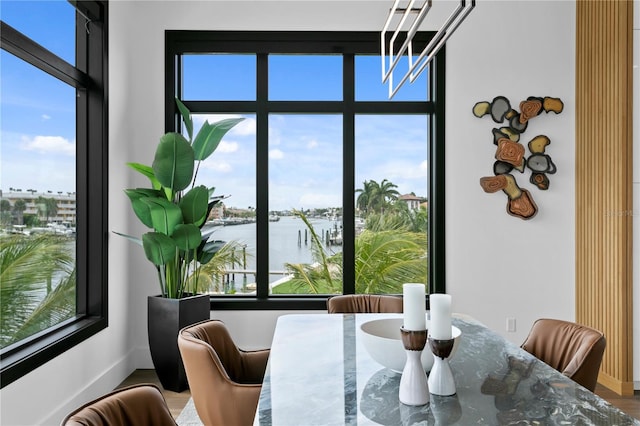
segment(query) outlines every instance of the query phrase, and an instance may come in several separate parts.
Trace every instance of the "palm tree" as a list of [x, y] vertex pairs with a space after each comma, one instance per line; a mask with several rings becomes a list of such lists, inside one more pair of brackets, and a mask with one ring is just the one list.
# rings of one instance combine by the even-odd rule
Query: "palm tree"
[[[2, 301], [0, 311], [0, 345], [4, 347], [29, 335], [28, 333], [37, 332], [73, 315], [75, 311], [75, 262], [67, 239], [58, 235], [45, 234], [29, 237], [19, 235], [0, 239], [0, 297]], [[54, 290], [47, 294], [47, 282], [53, 277], [58, 277], [58, 284]]]
[[426, 234], [428, 229], [428, 212], [424, 207], [417, 210], [411, 210], [405, 202], [395, 202], [384, 214], [380, 213], [371, 214], [367, 217], [365, 226], [367, 230], [378, 231], [390, 229], [403, 229], [407, 231]]
[[48, 222], [50, 218], [54, 218], [57, 216], [58, 210], [58, 206], [57, 201], [53, 198], [46, 198], [45, 201], [45, 213], [47, 222]]
[[358, 209], [366, 214], [372, 194], [375, 181], [371, 181], [365, 180], [363, 183], [363, 189], [357, 189], [355, 193], [360, 193], [356, 200], [356, 204]]
[[[356, 293], [384, 294], [402, 292], [402, 284], [408, 282], [426, 282], [428, 269], [427, 258], [427, 239], [426, 232], [411, 232], [402, 218], [396, 215], [377, 215], [381, 221], [374, 230], [367, 229], [355, 239], [355, 283]], [[312, 236], [312, 245], [314, 264], [286, 264], [287, 269], [293, 274], [293, 278], [287, 283], [275, 288], [273, 293], [297, 293], [334, 294], [342, 292], [342, 253], [328, 255], [313, 228], [302, 213], [294, 212], [304, 221]]]
[[384, 178], [380, 184], [374, 180], [364, 181], [363, 184], [363, 188], [355, 191], [360, 193], [356, 201], [357, 206], [359, 209], [367, 214], [374, 212], [382, 212], [398, 198], [399, 192], [395, 189], [398, 186]]
[[40, 196], [36, 199], [36, 203], [38, 214], [45, 218], [45, 222], [49, 222], [49, 218], [57, 216], [57, 201], [53, 198], [47, 198]]
[[10, 225], [12, 222], [13, 218], [11, 214], [11, 205], [9, 201], [5, 199], [1, 199], [3, 200], [0, 200], [0, 223], [3, 225]]
[[421, 282], [426, 283], [428, 267], [427, 258], [427, 239], [425, 233], [416, 233], [400, 229], [375, 232], [366, 230], [356, 238], [355, 251], [355, 289], [358, 294], [364, 293], [377, 294], [402, 293], [402, 284], [408, 282]]
[[278, 290], [274, 290], [274, 294], [280, 291], [311, 294], [330, 294], [341, 293], [342, 287], [342, 264], [339, 257], [335, 255], [331, 256], [326, 253], [321, 240], [304, 214], [300, 211], [294, 210], [293, 213], [301, 219], [309, 230], [311, 237], [311, 245], [313, 264], [293, 264], [285, 263], [285, 268], [293, 274], [293, 278]]
[[247, 257], [244, 245], [236, 241], [222, 242], [224, 241], [214, 241], [217, 246], [217, 250], [209, 262], [199, 267], [189, 278], [187, 285], [187, 290], [192, 293], [199, 293], [203, 291], [208, 291], [219, 292], [224, 289], [224, 285], [220, 285], [223, 281], [227, 269], [232, 268], [236, 265], [242, 265], [246, 264]]
[[22, 199], [17, 199], [14, 203], [13, 208], [13, 212], [16, 216], [18, 225], [22, 225], [23, 223], [23, 214], [26, 209], [26, 202]]
[[74, 269], [70, 274], [62, 277], [55, 289], [49, 293], [37, 306], [22, 325], [17, 329], [13, 337], [14, 342], [21, 340], [62, 322], [74, 316], [76, 312], [76, 305], [75, 301], [76, 293], [76, 274]]
[[379, 212], [383, 212], [386, 207], [391, 203], [396, 200], [400, 194], [395, 188], [398, 186], [385, 179], [383, 179], [381, 183], [375, 187], [374, 186], [372, 200], [374, 209], [372, 210]]

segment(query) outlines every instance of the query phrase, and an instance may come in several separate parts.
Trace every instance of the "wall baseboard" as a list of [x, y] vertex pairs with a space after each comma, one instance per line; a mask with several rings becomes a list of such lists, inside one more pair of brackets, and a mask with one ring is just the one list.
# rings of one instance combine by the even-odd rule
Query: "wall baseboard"
[[619, 395], [624, 396], [634, 396], [634, 387], [637, 389], [638, 382], [628, 381], [629, 382], [622, 381], [600, 371], [598, 378], [598, 383], [606, 387]]

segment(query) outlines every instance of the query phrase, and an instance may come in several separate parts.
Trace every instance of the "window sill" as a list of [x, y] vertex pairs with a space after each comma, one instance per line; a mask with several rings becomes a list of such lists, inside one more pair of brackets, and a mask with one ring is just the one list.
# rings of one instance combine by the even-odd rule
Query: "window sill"
[[229, 296], [211, 297], [211, 310], [327, 310], [326, 301], [329, 295], [320, 296], [318, 295], [311, 295], [307, 297], [296, 295], [286, 296], [288, 295], [280, 295], [262, 299], [251, 297]]

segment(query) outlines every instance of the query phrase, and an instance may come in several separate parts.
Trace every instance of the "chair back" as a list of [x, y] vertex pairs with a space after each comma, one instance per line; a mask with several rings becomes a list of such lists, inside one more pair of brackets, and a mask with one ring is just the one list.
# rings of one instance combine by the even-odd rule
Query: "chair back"
[[235, 344], [223, 322], [218, 320], [208, 320], [182, 329], [178, 336], [178, 345], [183, 361], [192, 396], [198, 415], [205, 425], [249, 425], [253, 423], [268, 355], [268, 351], [259, 362], [260, 366], [256, 366]]
[[591, 391], [594, 391], [606, 344], [606, 340], [603, 333], [592, 328], [567, 321], [552, 319], [538, 319], [533, 325], [527, 338], [521, 347], [528, 352]]
[[174, 419], [159, 388], [152, 384], [140, 384], [119, 389], [98, 398], [80, 407], [69, 414], [62, 421], [61, 426], [138, 426], [142, 425], [167, 426], [176, 426]]
[[402, 297], [386, 295], [357, 294], [359, 295], [342, 295], [330, 297], [327, 301], [327, 307], [328, 313], [403, 313], [403, 301]]

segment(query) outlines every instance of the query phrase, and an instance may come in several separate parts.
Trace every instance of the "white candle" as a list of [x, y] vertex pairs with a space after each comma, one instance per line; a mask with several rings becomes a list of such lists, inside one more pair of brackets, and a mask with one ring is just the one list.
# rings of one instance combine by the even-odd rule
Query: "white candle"
[[430, 334], [432, 338], [439, 340], [446, 340], [451, 339], [451, 296], [446, 294], [432, 294], [429, 296], [430, 306], [430, 315], [431, 325]]
[[403, 285], [403, 302], [404, 328], [407, 330], [426, 330], [426, 324], [425, 291], [425, 285], [418, 283], [408, 283]]

